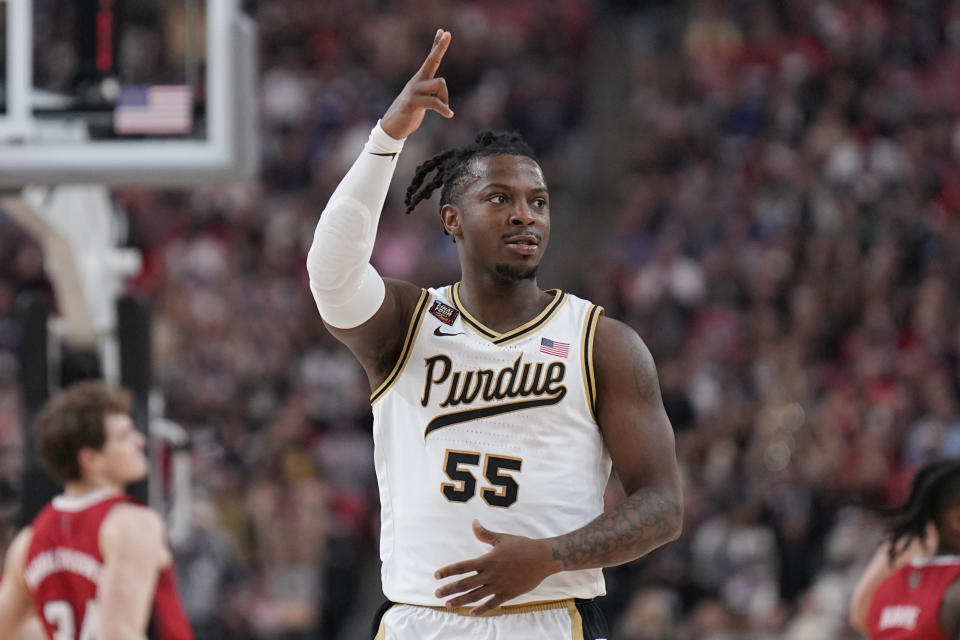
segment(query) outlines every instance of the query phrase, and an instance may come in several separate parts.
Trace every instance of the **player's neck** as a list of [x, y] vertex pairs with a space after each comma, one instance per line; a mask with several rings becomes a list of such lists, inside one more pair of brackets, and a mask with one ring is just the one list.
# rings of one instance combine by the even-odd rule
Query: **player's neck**
[[66, 483], [64, 487], [64, 495], [71, 497], [81, 497], [95, 492], [111, 490], [117, 492], [121, 492], [124, 488], [103, 478], [96, 478], [92, 479], [86, 479], [79, 481]]
[[470, 277], [465, 273], [458, 291], [459, 299], [469, 312], [487, 327], [502, 332], [511, 330], [534, 318], [549, 304], [553, 297], [540, 289], [535, 278], [510, 281], [492, 277]]

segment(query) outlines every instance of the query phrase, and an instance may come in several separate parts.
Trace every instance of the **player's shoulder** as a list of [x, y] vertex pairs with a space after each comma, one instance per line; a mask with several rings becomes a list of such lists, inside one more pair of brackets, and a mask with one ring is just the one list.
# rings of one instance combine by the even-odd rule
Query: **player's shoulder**
[[[375, 332], [384, 335], [383, 330], [389, 330], [391, 326], [397, 330], [393, 332], [394, 338], [402, 342], [411, 319], [422, 312], [422, 308], [426, 300], [430, 298], [430, 293], [425, 289], [412, 283], [398, 279], [384, 278], [386, 290], [385, 300], [378, 314], [372, 320], [380, 323], [380, 329]], [[383, 318], [390, 318], [387, 325], [383, 324]]]
[[[646, 344], [634, 329], [622, 321], [602, 316], [597, 324], [594, 341], [593, 362], [598, 378], [598, 393], [609, 389], [614, 394], [626, 391], [630, 383], [641, 384], [642, 389], [653, 390], [658, 388], [658, 377], [653, 356]], [[655, 401], [654, 395], [649, 395], [648, 400]]]
[[122, 503], [115, 506], [104, 520], [98, 533], [99, 550], [106, 564], [119, 565], [135, 565], [146, 570], [161, 570], [171, 565], [172, 555], [167, 545], [165, 527], [162, 519], [158, 513], [148, 507], [134, 503]]
[[115, 558], [125, 562], [134, 560], [149, 563], [159, 568], [169, 565], [172, 558], [167, 546], [165, 525], [160, 515], [152, 509], [144, 505], [131, 502], [123, 502], [114, 506], [101, 525], [98, 535], [99, 549], [105, 560]]
[[101, 544], [105, 543], [109, 544], [118, 540], [135, 539], [145, 542], [162, 541], [165, 534], [165, 526], [162, 518], [156, 511], [149, 507], [135, 502], [122, 502], [113, 506], [102, 522], [100, 530], [100, 536]]
[[424, 293], [424, 288], [404, 280], [389, 278], [383, 278], [387, 290], [399, 304], [405, 307], [412, 308]]
[[644, 355], [649, 353], [643, 340], [633, 328], [624, 322], [601, 314], [598, 318], [595, 339], [595, 348], [597, 352], [606, 353], [623, 357], [634, 356], [641, 351]]
[[115, 522], [119, 526], [140, 526], [150, 530], [155, 529], [163, 529], [164, 525], [161, 517], [158, 512], [148, 506], [135, 502], [122, 502], [113, 506], [104, 521], [104, 525]]
[[3, 562], [3, 574], [8, 577], [15, 576], [22, 576], [26, 564], [33, 535], [32, 527], [26, 527], [19, 532], [13, 539], [7, 548], [6, 555]]
[[8, 557], [17, 557], [24, 558], [28, 551], [33, 538], [33, 527], [24, 527], [13, 539], [8, 547], [7, 553]]

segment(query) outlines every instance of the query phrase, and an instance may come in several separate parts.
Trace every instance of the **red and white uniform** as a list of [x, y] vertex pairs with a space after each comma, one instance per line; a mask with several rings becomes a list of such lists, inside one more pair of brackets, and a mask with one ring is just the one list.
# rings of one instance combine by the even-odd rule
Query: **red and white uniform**
[[897, 569], [879, 585], [871, 601], [867, 622], [869, 640], [950, 640], [943, 632], [939, 623], [939, 610], [945, 592], [960, 576], [960, 556], [937, 556], [927, 559], [920, 559]]
[[[58, 496], [41, 511], [32, 523], [32, 534], [25, 564], [24, 576], [47, 635], [53, 640], [98, 640], [99, 630], [96, 607], [97, 580], [103, 563], [98, 540], [100, 526], [112, 508], [119, 503], [136, 503], [132, 497], [105, 489], [77, 498]], [[180, 601], [171, 565], [162, 571], [158, 578], [147, 636], [153, 640], [194, 640], [193, 635]]]

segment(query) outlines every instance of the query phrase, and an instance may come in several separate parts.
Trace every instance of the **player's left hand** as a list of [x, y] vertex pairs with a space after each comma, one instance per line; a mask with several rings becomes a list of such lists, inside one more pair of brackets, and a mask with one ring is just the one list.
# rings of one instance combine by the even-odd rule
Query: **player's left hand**
[[489, 598], [471, 611], [471, 616], [480, 616], [498, 607], [507, 601], [530, 591], [542, 582], [548, 576], [561, 570], [551, 553], [548, 541], [490, 531], [474, 519], [473, 530], [477, 538], [493, 547], [490, 551], [478, 557], [448, 565], [436, 571], [435, 578], [440, 579], [469, 573], [473, 574], [442, 586], [436, 590], [435, 595], [440, 598], [455, 594], [462, 594], [447, 601], [444, 606], [454, 609]]

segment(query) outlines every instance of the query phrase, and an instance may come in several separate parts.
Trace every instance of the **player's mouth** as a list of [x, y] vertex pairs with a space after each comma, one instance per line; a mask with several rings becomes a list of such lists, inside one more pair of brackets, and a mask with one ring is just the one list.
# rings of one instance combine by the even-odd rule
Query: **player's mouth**
[[531, 255], [537, 252], [540, 243], [540, 239], [537, 235], [531, 234], [517, 234], [505, 238], [507, 247], [513, 251], [522, 255]]

